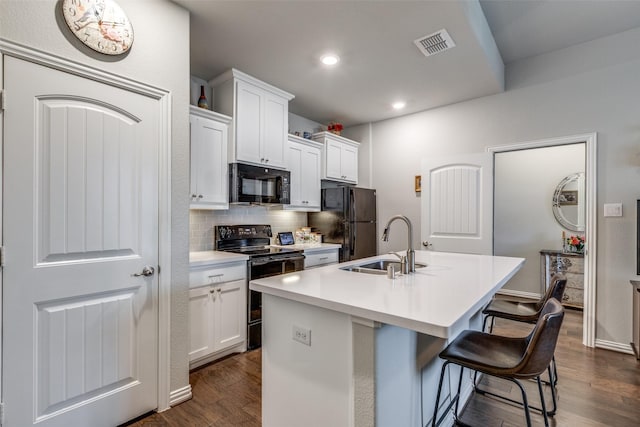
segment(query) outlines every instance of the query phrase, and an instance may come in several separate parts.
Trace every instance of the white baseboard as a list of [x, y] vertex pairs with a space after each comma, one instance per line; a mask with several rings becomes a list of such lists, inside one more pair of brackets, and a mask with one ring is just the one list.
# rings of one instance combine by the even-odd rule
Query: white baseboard
[[634, 353], [630, 345], [631, 344], [626, 344], [609, 341], [599, 339], [595, 339], [595, 347], [598, 348], [614, 351], [622, 353], [634, 355]]
[[524, 298], [528, 299], [539, 300], [541, 296], [540, 294], [536, 293], [520, 291], [510, 290], [506, 289], [502, 289], [497, 292], [498, 295], [510, 296], [511, 297]]
[[192, 398], [192, 390], [190, 384], [186, 386], [176, 390], [171, 391], [169, 397], [170, 399], [168, 404], [172, 407], [176, 405]]

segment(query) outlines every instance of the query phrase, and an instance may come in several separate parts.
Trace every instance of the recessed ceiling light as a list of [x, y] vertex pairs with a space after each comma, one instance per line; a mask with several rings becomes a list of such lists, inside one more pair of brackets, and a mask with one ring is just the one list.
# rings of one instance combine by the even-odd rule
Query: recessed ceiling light
[[406, 105], [407, 104], [403, 101], [397, 101], [392, 104], [392, 107], [397, 110], [403, 109]]
[[331, 65], [335, 65], [339, 62], [340, 58], [337, 55], [333, 54], [326, 54], [321, 57], [321, 62], [326, 65], [333, 66]]

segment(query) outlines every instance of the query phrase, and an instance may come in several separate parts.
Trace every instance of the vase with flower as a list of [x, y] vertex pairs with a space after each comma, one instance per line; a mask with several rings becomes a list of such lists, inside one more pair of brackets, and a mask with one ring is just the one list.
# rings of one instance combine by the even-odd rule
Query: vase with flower
[[565, 238], [563, 242], [563, 251], [567, 253], [572, 253], [583, 254], [585, 246], [585, 237], [578, 235], [571, 235]]

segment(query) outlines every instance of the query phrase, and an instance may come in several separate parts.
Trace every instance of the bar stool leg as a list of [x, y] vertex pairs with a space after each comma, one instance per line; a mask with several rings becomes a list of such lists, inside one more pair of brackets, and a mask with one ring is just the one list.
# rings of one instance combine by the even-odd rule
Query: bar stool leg
[[549, 427], [548, 416], [547, 414], [545, 400], [543, 392], [542, 383], [540, 376], [536, 377], [536, 378], [541, 401], [542, 412], [544, 419], [545, 427]]
[[436, 399], [434, 412], [432, 420], [432, 427], [436, 427], [437, 423], [437, 417], [440, 397], [441, 395], [442, 386], [446, 368], [446, 366], [451, 362], [445, 361], [442, 366], [438, 389]]
[[527, 425], [527, 427], [531, 427], [531, 420], [529, 407], [527, 397], [524, 388], [520, 382], [515, 379], [509, 379], [513, 382], [518, 386], [521, 392], [523, 400], [523, 406], [524, 408]]

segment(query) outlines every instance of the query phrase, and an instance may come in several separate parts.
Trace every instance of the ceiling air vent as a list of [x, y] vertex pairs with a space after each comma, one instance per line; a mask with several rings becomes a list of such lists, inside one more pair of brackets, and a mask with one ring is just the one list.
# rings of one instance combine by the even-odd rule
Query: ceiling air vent
[[449, 49], [456, 46], [451, 37], [445, 29], [443, 29], [432, 34], [414, 40], [414, 42], [420, 51], [427, 57], [431, 56]]

